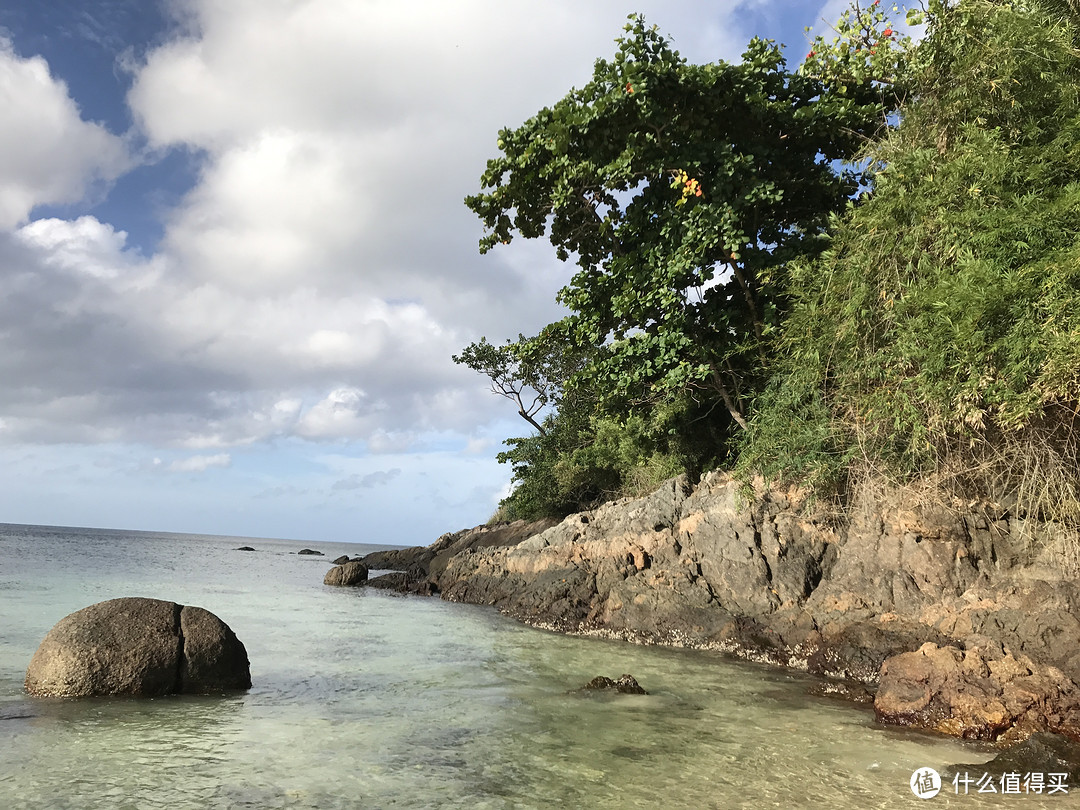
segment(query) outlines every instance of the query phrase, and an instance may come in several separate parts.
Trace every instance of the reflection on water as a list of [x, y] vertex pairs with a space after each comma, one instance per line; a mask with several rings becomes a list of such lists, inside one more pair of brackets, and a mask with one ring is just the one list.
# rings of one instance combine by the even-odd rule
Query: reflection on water
[[[52, 537], [8, 531], [0, 542], [0, 808], [339, 808], [372, 807], [586, 808], [887, 807], [917, 801], [907, 787], [914, 768], [986, 760], [992, 754], [952, 740], [880, 729], [869, 711], [807, 694], [809, 679], [794, 673], [727, 660], [716, 655], [567, 637], [525, 628], [488, 610], [425, 599], [321, 586], [327, 562], [288, 553], [301, 545], [252, 541], [262, 554], [232, 553], [238, 539], [57, 533]], [[21, 678], [38, 641], [56, 620], [93, 600], [136, 594], [200, 605], [225, 618], [248, 647], [254, 685], [248, 693], [226, 697], [176, 697], [152, 700], [29, 700], [21, 692]], [[954, 797], [942, 792], [936, 806], [1074, 807], [1073, 797]], [[598, 673], [614, 677], [632, 672], [651, 695], [580, 693], [577, 689]], [[357, 548], [324, 544], [328, 559]]]

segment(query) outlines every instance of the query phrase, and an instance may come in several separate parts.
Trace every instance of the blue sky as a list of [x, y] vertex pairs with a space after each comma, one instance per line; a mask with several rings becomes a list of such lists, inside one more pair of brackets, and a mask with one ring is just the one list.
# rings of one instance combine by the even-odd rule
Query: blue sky
[[493, 461], [503, 439], [527, 428], [481, 378], [451, 362], [450, 355], [484, 334], [493, 340], [533, 332], [560, 315], [553, 296], [569, 275], [545, 243], [522, 243], [480, 257], [480, 225], [462, 203], [495, 150], [496, 135], [588, 80], [594, 59], [611, 54], [628, 12], [643, 12], [691, 61], [735, 60], [753, 34], [784, 41], [793, 64], [807, 52], [803, 28], [840, 15], [843, 0], [578, 2], [299, 0], [5, 0], [0, 15], [0, 380], [0, 521], [367, 542], [428, 543], [441, 533], [486, 521], [508, 484], [509, 470]]

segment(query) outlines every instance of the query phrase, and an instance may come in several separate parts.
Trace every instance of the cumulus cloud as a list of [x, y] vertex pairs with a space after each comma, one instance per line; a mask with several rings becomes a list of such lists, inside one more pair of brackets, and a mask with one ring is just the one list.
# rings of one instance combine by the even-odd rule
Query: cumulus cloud
[[132, 165], [122, 140], [95, 123], [84, 121], [75, 102], [70, 98], [66, 85], [52, 76], [47, 63], [40, 57], [22, 58], [15, 53], [11, 41], [0, 36], [0, 105], [5, 110], [0, 120], [0, 228], [11, 228], [25, 221], [38, 205], [77, 202], [85, 197], [96, 184], [108, 183]]
[[[610, 53], [626, 14], [618, 2], [514, 4], [485, 0], [380, 4], [333, 0], [287, 2], [187, 0], [176, 4], [186, 23], [130, 67], [133, 83], [128, 99], [140, 132], [155, 150], [182, 149], [200, 154], [198, 182], [167, 215], [160, 247], [151, 257], [129, 248], [125, 232], [92, 216], [25, 222], [35, 204], [76, 199], [127, 166], [122, 140], [86, 120], [41, 59], [22, 59], [0, 41], [0, 93], [8, 104], [0, 135], [0, 351], [0, 440], [45, 442], [147, 442], [199, 451], [221, 451], [290, 436], [311, 441], [363, 440], [371, 453], [402, 453], [426, 433], [455, 430], [464, 435], [504, 412], [480, 378], [448, 360], [470, 340], [531, 332], [560, 315], [552, 294], [567, 278], [545, 244], [517, 244], [498, 255], [478, 256], [479, 224], [461, 202], [476, 186], [500, 126], [516, 124], [589, 78], [594, 57]], [[736, 56], [744, 40], [725, 13], [699, 1], [678, 14], [651, 0], [644, 10], [667, 31], [688, 17], [679, 46], [699, 60]]]

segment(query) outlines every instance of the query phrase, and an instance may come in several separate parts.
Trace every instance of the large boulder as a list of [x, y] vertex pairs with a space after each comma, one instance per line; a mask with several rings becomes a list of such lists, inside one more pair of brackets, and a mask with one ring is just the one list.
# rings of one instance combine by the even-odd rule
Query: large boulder
[[334, 586], [353, 586], [366, 584], [368, 576], [368, 567], [361, 562], [357, 561], [351, 561], [340, 565], [336, 565], [328, 571], [324, 578], [324, 584]]
[[64, 617], [49, 631], [32, 658], [24, 681], [29, 695], [45, 697], [82, 697], [100, 695], [157, 696], [178, 693], [207, 693], [250, 688], [251, 682], [246, 648], [224, 622], [205, 609], [148, 598], [121, 598], [98, 603]]

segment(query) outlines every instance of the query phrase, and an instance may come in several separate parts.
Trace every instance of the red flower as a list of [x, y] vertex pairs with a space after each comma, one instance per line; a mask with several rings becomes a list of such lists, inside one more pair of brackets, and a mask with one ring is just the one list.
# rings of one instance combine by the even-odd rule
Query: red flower
[[810, 51], [807, 55], [806, 59], [807, 58], [811, 58], [815, 56], [815, 51]]
[[889, 28], [886, 28], [882, 33], [883, 38], [884, 37], [890, 37], [894, 34], [893, 29]]
[[626, 85], [626, 92], [629, 93], [634, 93], [633, 88], [630, 82], [629, 81]]

